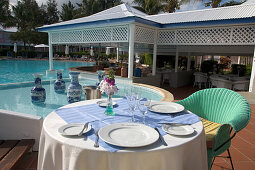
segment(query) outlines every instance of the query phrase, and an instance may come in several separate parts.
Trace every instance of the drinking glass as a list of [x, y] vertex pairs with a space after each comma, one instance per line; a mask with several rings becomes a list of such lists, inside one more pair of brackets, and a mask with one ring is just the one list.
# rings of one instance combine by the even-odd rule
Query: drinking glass
[[132, 122], [135, 122], [134, 113], [135, 109], [136, 111], [137, 102], [136, 97], [131, 95], [132, 96], [128, 96], [127, 100], [131, 114], [132, 118]]
[[143, 124], [147, 124], [145, 122], [145, 118], [148, 111], [148, 109], [146, 105], [146, 102], [148, 101], [141, 100], [139, 101], [138, 102], [138, 107], [139, 111], [143, 114]]

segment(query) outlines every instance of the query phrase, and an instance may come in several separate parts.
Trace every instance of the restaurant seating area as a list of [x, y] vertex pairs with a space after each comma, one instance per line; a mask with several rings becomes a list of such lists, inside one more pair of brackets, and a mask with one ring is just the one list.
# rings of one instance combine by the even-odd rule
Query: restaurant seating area
[[[255, 129], [255, 116], [254, 118], [255, 106], [251, 104], [251, 116], [249, 124], [232, 139], [231, 145], [229, 149], [230, 150], [233, 163], [235, 169], [245, 169], [250, 170], [255, 168], [255, 141], [254, 143], [255, 135], [254, 131]], [[191, 94], [192, 94], [198, 90], [200, 90], [199, 89], [195, 87], [194, 89], [192, 86], [187, 86], [179, 88], [170, 88], [166, 85], [165, 84], [165, 89], [171, 92], [175, 97], [176, 101], [179, 100], [186, 98]], [[25, 164], [20, 164], [18, 169], [20, 170], [25, 169], [36, 169], [37, 165], [37, 154], [35, 153], [29, 153], [24, 159]], [[213, 170], [232, 169], [231, 164], [228, 158], [218, 157], [216, 157], [213, 164], [212, 169]], [[227, 150], [220, 155], [221, 156], [227, 156]]]
[[194, 82], [194, 86], [196, 86], [200, 88], [201, 90], [202, 86], [204, 88], [225, 88], [237, 91], [248, 91], [250, 80], [250, 76], [245, 76], [239, 77], [238, 75], [230, 74], [220, 75], [222, 74], [213, 74], [209, 75], [206, 73], [199, 72], [195, 72], [194, 75], [195, 79]]

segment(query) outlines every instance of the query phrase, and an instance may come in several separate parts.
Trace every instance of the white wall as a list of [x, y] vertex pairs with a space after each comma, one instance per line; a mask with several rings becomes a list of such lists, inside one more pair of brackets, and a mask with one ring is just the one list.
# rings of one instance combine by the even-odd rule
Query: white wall
[[33, 148], [34, 151], [38, 151], [40, 135], [42, 127], [43, 121], [42, 117], [26, 114], [10, 111], [0, 109], [0, 139], [2, 140], [27, 139], [35, 139], [35, 144]]

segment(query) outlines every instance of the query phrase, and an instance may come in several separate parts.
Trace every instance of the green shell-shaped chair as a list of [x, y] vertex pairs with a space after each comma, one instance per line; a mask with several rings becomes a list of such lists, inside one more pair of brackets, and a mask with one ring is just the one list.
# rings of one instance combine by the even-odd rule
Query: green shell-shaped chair
[[[231, 90], [226, 89], [222, 88], [212, 88], [198, 91], [194, 93], [188, 97], [182, 100], [177, 102], [185, 107], [185, 109], [189, 110], [200, 117], [211, 122], [219, 125], [216, 130], [215, 133], [212, 146], [209, 148], [207, 143], [208, 165], [208, 169], [210, 170], [213, 163], [215, 157], [227, 150], [228, 152], [228, 159], [229, 157], [233, 169], [234, 169], [229, 150], [231, 144], [231, 140], [235, 135], [238, 132], [244, 128], [248, 123], [250, 119], [250, 112], [251, 114], [250, 106], [245, 98], [239, 94]], [[204, 122], [203, 120], [204, 128], [205, 126]]]

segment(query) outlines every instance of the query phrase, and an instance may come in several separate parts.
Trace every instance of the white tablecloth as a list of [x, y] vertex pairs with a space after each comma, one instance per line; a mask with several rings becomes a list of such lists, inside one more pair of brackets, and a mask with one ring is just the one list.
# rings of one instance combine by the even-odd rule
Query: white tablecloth
[[[101, 147], [95, 149], [93, 146], [95, 142], [89, 139], [85, 141], [83, 137], [77, 137], [67, 138], [58, 133], [59, 126], [60, 127], [67, 123], [54, 112], [52, 112], [45, 118], [41, 134], [39, 150], [38, 170], [207, 170], [207, 156], [205, 136], [203, 126], [201, 121], [194, 124], [192, 126], [195, 130], [194, 134], [188, 137], [179, 137], [171, 135], [165, 135], [164, 138], [168, 145], [168, 146], [161, 145], [160, 141], [152, 145], [146, 147], [134, 149], [121, 150], [112, 154]], [[88, 100], [64, 106], [65, 107], [70, 107], [95, 103], [98, 100]]]

